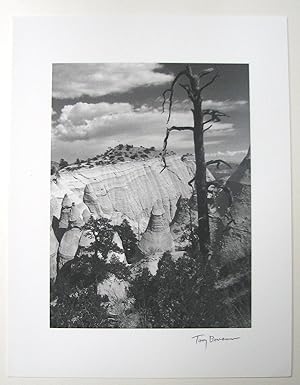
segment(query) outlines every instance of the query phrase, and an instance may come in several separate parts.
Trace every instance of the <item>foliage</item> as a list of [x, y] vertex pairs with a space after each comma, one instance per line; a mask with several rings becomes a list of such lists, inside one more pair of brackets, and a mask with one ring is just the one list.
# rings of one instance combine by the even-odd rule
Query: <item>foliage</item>
[[135, 298], [135, 302], [134, 306], [136, 310], [139, 314], [140, 320], [140, 326], [145, 328], [150, 327], [155, 324], [155, 317], [157, 313], [158, 309], [156, 298], [157, 291], [156, 280], [151, 274], [147, 268], [145, 268], [140, 275], [136, 276], [130, 287], [129, 291], [129, 295]]
[[68, 162], [62, 158], [61, 160], [60, 158], [59, 167], [59, 168], [63, 168], [67, 166], [68, 166]]
[[87, 230], [91, 230], [95, 238], [95, 242], [92, 244], [91, 249], [94, 250], [97, 255], [101, 254], [104, 259], [107, 259], [108, 254], [110, 251], [120, 253], [124, 252], [117, 245], [113, 240], [115, 229], [110, 220], [102, 217], [98, 219], [91, 217], [87, 224], [83, 227]]
[[114, 227], [115, 229], [118, 233], [122, 241], [123, 247], [128, 264], [129, 263], [132, 263], [131, 262], [134, 257], [136, 249], [136, 246], [138, 241], [129, 223], [125, 218], [121, 224]]
[[107, 262], [94, 256], [94, 257], [84, 255], [77, 259], [77, 257], [65, 264], [58, 274], [56, 282], [52, 288], [52, 301], [55, 304], [50, 307], [51, 327], [83, 327], [87, 328], [98, 327], [116, 327], [116, 321], [109, 316], [106, 310], [108, 299], [106, 296], [102, 297], [97, 294], [97, 284], [108, 278], [113, 273], [117, 278], [127, 280], [129, 277], [129, 271], [127, 267], [118, 261]]
[[107, 299], [97, 295], [95, 288], [92, 286], [88, 287], [72, 293], [68, 296], [64, 296], [64, 299], [59, 298], [56, 303], [51, 305], [50, 310], [51, 327], [58, 328], [86, 328], [109, 327], [113, 324], [107, 312], [105, 306]]
[[135, 306], [142, 316], [144, 326], [149, 324], [153, 327], [168, 327], [172, 328], [201, 327], [218, 327], [222, 318], [222, 304], [218, 299], [218, 292], [214, 289], [215, 275], [209, 265], [204, 267], [200, 262], [201, 258], [197, 255], [191, 253], [182, 257], [175, 261], [172, 257], [170, 253], [165, 253], [159, 263], [157, 274], [153, 278], [146, 270], [132, 282], [131, 293], [135, 299]]

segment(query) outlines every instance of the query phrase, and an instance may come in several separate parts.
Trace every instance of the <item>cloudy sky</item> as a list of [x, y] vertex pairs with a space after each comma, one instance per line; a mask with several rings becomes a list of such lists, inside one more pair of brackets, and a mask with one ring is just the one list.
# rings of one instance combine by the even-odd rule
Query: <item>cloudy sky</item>
[[[53, 64], [52, 93], [52, 160], [64, 158], [71, 163], [78, 158], [84, 159], [103, 153], [108, 147], [112, 147], [120, 143], [140, 146], [161, 148], [167, 127], [192, 125], [191, 105], [183, 89], [176, 87], [174, 95], [173, 114], [167, 126], [167, 113], [162, 114], [162, 93], [170, 84], [177, 72], [184, 68], [184, 64], [158, 64], [154, 63], [132, 64], [89, 64]], [[240, 64], [192, 64], [193, 71], [198, 73], [205, 68], [215, 68], [221, 76], [209, 87], [203, 93], [205, 108], [214, 108], [229, 114], [220, 123], [216, 123], [205, 135], [206, 159], [218, 157], [237, 162], [243, 158], [249, 146], [249, 104], [248, 65]], [[192, 132], [171, 132], [168, 148], [180, 154], [188, 152], [193, 153]]]

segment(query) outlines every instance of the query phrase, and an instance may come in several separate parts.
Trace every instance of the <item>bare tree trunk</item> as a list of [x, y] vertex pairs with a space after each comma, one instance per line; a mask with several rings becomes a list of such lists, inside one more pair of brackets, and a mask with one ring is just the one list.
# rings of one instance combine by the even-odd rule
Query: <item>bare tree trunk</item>
[[202, 112], [201, 101], [194, 104], [194, 108], [193, 112], [194, 118], [194, 136], [195, 158], [196, 163], [195, 186], [197, 195], [198, 215], [198, 233], [200, 250], [204, 255], [208, 254], [210, 242], [209, 219], [208, 215], [207, 192], [205, 158], [203, 138], [203, 119]]

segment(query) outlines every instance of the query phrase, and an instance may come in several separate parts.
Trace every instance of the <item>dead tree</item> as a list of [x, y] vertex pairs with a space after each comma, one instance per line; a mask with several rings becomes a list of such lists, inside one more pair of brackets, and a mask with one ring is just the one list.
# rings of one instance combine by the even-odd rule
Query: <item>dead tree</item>
[[[162, 107], [164, 113], [165, 105], [168, 101], [168, 114], [167, 125], [171, 117], [175, 86], [178, 85], [183, 88], [192, 104], [193, 122], [193, 126], [186, 126], [180, 127], [174, 126], [167, 128], [162, 151], [162, 158], [164, 166], [162, 171], [167, 168], [166, 155], [169, 135], [173, 131], [183, 131], [188, 130], [193, 132], [196, 169], [195, 176], [188, 184], [194, 183], [197, 196], [198, 214], [198, 229], [199, 247], [200, 251], [203, 256], [208, 255], [210, 248], [210, 241], [209, 218], [207, 196], [207, 191], [206, 168], [208, 164], [217, 164], [217, 168], [222, 163], [228, 164], [220, 159], [209, 161], [207, 164], [205, 160], [204, 141], [204, 133], [208, 131], [213, 125], [213, 123], [220, 122], [222, 117], [228, 116], [220, 111], [212, 109], [202, 109], [203, 102], [202, 93], [208, 87], [217, 79], [218, 75], [213, 68], [207, 69], [198, 74], [192, 72], [191, 66], [187, 65], [184, 70], [178, 72], [171, 84], [170, 88], [166, 89], [163, 93], [163, 102]], [[188, 83], [180, 83], [181, 79], [185, 79]]]

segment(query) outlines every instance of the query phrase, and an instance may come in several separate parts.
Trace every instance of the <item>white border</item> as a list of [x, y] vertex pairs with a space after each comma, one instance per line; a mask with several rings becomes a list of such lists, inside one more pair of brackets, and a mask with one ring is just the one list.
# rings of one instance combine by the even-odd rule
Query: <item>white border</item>
[[[280, 17], [267, 18], [259, 17], [186, 17], [124, 18], [120, 17], [92, 18], [47, 18], [18, 19], [15, 24], [13, 108], [12, 176], [10, 197], [9, 280], [9, 376], [52, 377], [238, 377], [289, 376], [291, 368], [291, 218], [289, 121], [286, 20]], [[252, 227], [253, 235], [252, 258], [252, 273], [253, 327], [249, 329], [214, 330], [214, 335], [227, 336], [238, 335], [242, 338], [235, 344], [223, 344], [205, 352], [190, 338], [200, 330], [50, 330], [48, 305], [49, 283], [48, 259], [49, 249], [49, 181], [51, 94], [51, 62], [111, 62], [191, 62], [250, 63], [250, 95], [252, 170]]]

